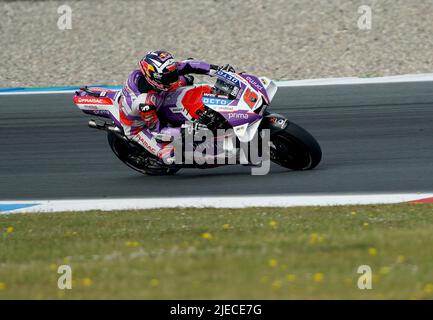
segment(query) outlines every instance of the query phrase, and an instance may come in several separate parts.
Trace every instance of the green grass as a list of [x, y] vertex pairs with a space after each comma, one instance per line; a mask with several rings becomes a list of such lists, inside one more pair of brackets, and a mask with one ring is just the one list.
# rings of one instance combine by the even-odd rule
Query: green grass
[[[246, 299], [341, 298], [358, 299], [363, 298], [428, 299], [433, 297], [433, 206], [428, 204], [403, 204], [399, 205], [236, 209], [167, 209], [159, 210], [42, 214], [13, 214], [0, 216], [0, 298], [48, 299], [65, 298], [76, 299], [83, 298], [180, 299], [201, 298]], [[57, 266], [68, 263], [72, 268], [73, 289], [61, 291], [57, 287]], [[370, 265], [373, 271], [373, 290], [360, 290], [357, 286], [358, 277], [357, 268], [361, 265]]]

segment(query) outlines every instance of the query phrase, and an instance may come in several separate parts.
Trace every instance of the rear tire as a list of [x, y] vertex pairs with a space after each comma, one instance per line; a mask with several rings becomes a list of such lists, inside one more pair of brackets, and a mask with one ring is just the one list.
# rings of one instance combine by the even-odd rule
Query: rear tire
[[286, 168], [294, 170], [310, 170], [316, 167], [320, 163], [322, 156], [322, 152], [320, 146], [315, 138], [303, 128], [291, 122], [290, 121], [284, 130], [278, 132], [271, 136], [271, 160], [276, 163]]
[[157, 165], [155, 160], [150, 167], [148, 163], [149, 158], [157, 158], [148, 152], [144, 148], [140, 148], [132, 143], [123, 139], [114, 133], [109, 132], [107, 136], [109, 144], [113, 152], [117, 157], [120, 160], [129, 167], [134, 170], [143, 174], [153, 176], [172, 175], [181, 169], [179, 168], [171, 167], [163, 165]]

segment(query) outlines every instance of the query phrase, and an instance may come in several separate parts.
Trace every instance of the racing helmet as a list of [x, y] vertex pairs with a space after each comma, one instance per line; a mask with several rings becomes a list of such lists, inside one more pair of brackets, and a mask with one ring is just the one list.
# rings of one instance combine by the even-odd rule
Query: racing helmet
[[166, 91], [170, 89], [179, 79], [178, 69], [177, 64], [173, 55], [168, 52], [159, 50], [161, 51], [152, 51], [147, 53], [139, 62], [139, 67], [145, 78], [150, 85], [154, 87], [154, 89], [161, 91]]

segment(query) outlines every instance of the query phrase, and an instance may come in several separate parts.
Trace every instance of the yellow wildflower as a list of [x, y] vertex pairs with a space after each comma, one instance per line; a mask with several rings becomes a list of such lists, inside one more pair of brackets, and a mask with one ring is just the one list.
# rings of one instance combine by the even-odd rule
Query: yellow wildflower
[[317, 243], [320, 243], [324, 241], [324, 236], [317, 233], [312, 233], [309, 238], [309, 243], [313, 245]]
[[277, 280], [273, 281], [272, 285], [272, 289], [277, 290], [281, 288], [281, 282], [282, 281]]
[[65, 232], [65, 236], [68, 237], [77, 236], [78, 234], [79, 233], [75, 231], [71, 231], [69, 230]]
[[404, 263], [406, 260], [405, 256], [401, 255], [400, 254], [397, 258], [396, 262], [400, 264]]
[[137, 241], [126, 241], [125, 244], [126, 247], [130, 247], [132, 248], [140, 246], [140, 243]]
[[271, 220], [269, 223], [269, 224], [272, 228], [276, 228], [278, 226], [278, 222], [274, 220]]
[[204, 232], [206, 233], [202, 233], [201, 236], [203, 239], [210, 240], [213, 238], [212, 234], [208, 232]]
[[390, 267], [386, 266], [382, 267], [381, 266], [379, 273], [383, 275], [389, 274], [391, 270]]
[[373, 247], [372, 247], [368, 249], [368, 254], [371, 256], [376, 256], [377, 254], [377, 249]]
[[273, 268], [277, 267], [278, 263], [279, 262], [275, 259], [271, 259], [268, 261], [268, 265], [272, 268]]
[[154, 278], [150, 280], [150, 286], [156, 288], [154, 287], [158, 287], [160, 285], [160, 281], [158, 279]]
[[290, 282], [295, 282], [297, 278], [295, 274], [287, 274], [286, 277], [287, 281]]
[[428, 294], [432, 293], [433, 291], [433, 284], [429, 283], [425, 285], [423, 289], [424, 292]]
[[90, 287], [93, 283], [92, 279], [88, 278], [85, 278], [81, 280], [81, 285], [85, 287]]
[[309, 238], [309, 242], [310, 244], [314, 244], [318, 242], [318, 237], [320, 236], [316, 233], [312, 233]]
[[324, 278], [324, 274], [320, 272], [316, 272], [313, 276], [313, 279], [314, 281], [319, 283], [323, 281]]

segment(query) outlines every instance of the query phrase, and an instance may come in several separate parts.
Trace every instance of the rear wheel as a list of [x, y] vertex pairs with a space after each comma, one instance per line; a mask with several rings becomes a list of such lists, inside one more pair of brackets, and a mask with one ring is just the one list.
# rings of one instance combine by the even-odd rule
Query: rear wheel
[[125, 140], [110, 131], [107, 136], [108, 142], [114, 154], [125, 164], [132, 169], [146, 175], [174, 175], [180, 168], [166, 166], [158, 159], [144, 149], [137, 146], [131, 142]]
[[271, 136], [270, 158], [274, 162], [284, 167], [295, 170], [309, 170], [315, 168], [320, 163], [322, 156], [321, 148], [315, 138], [303, 128], [293, 123], [290, 122], [285, 129]]

